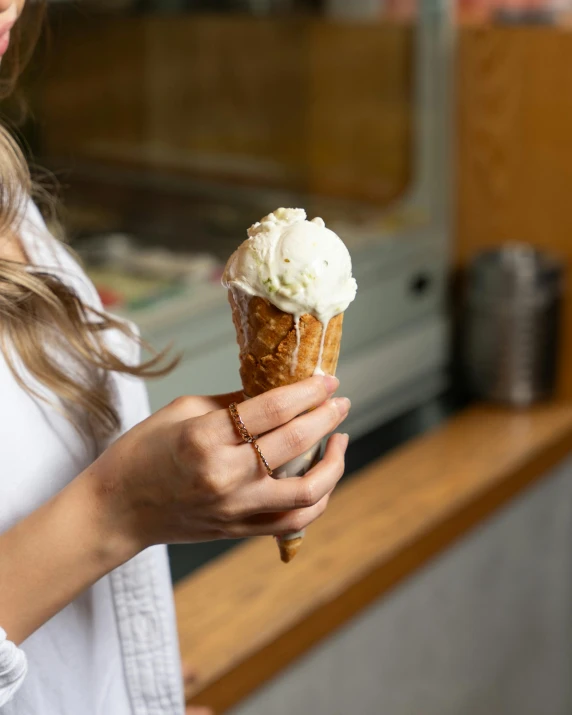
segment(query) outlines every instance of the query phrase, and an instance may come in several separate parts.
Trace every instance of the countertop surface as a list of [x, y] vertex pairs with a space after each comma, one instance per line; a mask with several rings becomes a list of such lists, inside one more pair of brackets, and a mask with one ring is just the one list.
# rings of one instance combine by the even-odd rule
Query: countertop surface
[[285, 566], [279, 560], [275, 543], [269, 538], [251, 540], [218, 557], [177, 583], [175, 593], [181, 649], [184, 661], [200, 664], [200, 677], [191, 696], [198, 702], [211, 705], [221, 714], [311, 647], [474, 527], [565, 458], [572, 446], [572, 404], [548, 404], [521, 412], [483, 406], [465, 408], [434, 428], [360, 469], [336, 490], [326, 514], [309, 529], [297, 559]]

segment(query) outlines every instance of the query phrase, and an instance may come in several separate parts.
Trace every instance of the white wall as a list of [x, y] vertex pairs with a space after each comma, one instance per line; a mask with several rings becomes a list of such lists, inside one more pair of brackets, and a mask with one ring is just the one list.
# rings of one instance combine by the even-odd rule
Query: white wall
[[314, 650], [232, 712], [237, 715], [571, 715], [572, 701], [569, 683], [572, 675], [572, 459], [472, 534]]

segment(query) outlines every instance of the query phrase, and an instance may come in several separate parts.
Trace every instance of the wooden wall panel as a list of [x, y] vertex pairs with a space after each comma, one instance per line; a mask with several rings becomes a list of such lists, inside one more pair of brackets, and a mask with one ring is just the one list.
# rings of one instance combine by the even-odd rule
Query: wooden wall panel
[[70, 154], [80, 159], [95, 159], [182, 172], [249, 179], [332, 195], [385, 201], [400, 193], [410, 180], [411, 162], [413, 35], [410, 27], [394, 24], [328, 23], [306, 18], [284, 20], [190, 14], [182, 16], [134, 18], [102, 17], [92, 22], [77, 16], [57, 31], [57, 58], [43, 85], [41, 108], [46, 148], [49, 154]]
[[308, 98], [308, 29], [305, 23], [292, 21], [253, 20], [247, 17], [186, 15], [180, 18], [146, 19], [147, 75], [147, 147], [156, 166], [247, 179], [261, 178], [287, 186], [300, 186], [306, 179], [309, 135], [306, 117]]
[[414, 35], [412, 29], [404, 25], [388, 24], [371, 24], [313, 23], [310, 46], [309, 78], [309, 141], [310, 187], [319, 193], [384, 202], [400, 194], [407, 186], [412, 177], [414, 160], [412, 155], [414, 111], [413, 98]]
[[557, 28], [468, 29], [462, 31], [459, 43], [457, 86], [458, 115], [457, 216], [456, 254], [458, 263], [463, 264], [480, 249], [507, 241], [525, 241], [560, 256], [565, 262], [569, 273], [564, 310], [559, 389], [561, 397], [572, 398], [572, 275], [569, 270], [572, 263], [572, 32]]
[[62, 18], [53, 29], [52, 46], [44, 58], [49, 65], [40, 73], [37, 81], [35, 103], [40, 124], [45, 154], [82, 160], [106, 141], [140, 143], [145, 139], [145, 65], [144, 26], [139, 18], [122, 19], [112, 16], [94, 16], [88, 18], [76, 11], [71, 16]]

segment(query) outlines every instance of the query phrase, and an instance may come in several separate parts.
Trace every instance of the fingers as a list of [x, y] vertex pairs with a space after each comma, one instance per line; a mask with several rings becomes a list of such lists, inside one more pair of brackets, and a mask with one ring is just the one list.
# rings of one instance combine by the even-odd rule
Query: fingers
[[315, 376], [300, 382], [273, 390], [247, 401], [241, 405], [241, 416], [247, 427], [252, 434], [261, 435], [286, 423], [304, 412], [320, 405], [328, 399], [337, 389], [340, 381], [334, 376]]
[[272, 390], [257, 397], [246, 401], [241, 406], [241, 416], [250, 432], [255, 435], [260, 435], [283, 425], [304, 412], [322, 404], [335, 392], [339, 385], [339, 380], [332, 376], [315, 376], [294, 384]]
[[[320, 405], [332, 395], [339, 385], [339, 381], [334, 376], [315, 376], [291, 385], [278, 388], [248, 400], [241, 402], [238, 410], [241, 418], [249, 432], [253, 435], [260, 435], [288, 422], [298, 415]], [[217, 434], [217, 438], [220, 444], [235, 444], [240, 443], [241, 439], [226, 409], [211, 414], [204, 419], [209, 419], [209, 426]]]
[[303, 509], [294, 510], [286, 513], [262, 514], [251, 517], [236, 529], [243, 532], [242, 536], [260, 536], [265, 535], [284, 536], [296, 533], [304, 530], [324, 513], [328, 503], [330, 496], [329, 494], [324, 497], [314, 506]]
[[[285, 464], [296, 457], [301, 455], [308, 451], [325, 436], [337, 428], [340, 423], [347, 417], [351, 404], [347, 398], [343, 397], [329, 400], [314, 410], [298, 417], [287, 424], [261, 437], [257, 441], [262, 452], [273, 469]], [[253, 454], [253, 460], [257, 454]]]
[[[344, 473], [345, 455], [348, 443], [348, 436], [344, 434], [336, 434], [329, 439], [323, 459], [303, 477], [295, 477], [277, 480], [268, 477], [243, 489], [243, 498], [242, 519], [236, 526], [239, 536], [249, 535], [292, 533], [303, 528], [321, 514], [331, 493]], [[295, 529], [299, 519], [304, 521], [304, 525]]]
[[294, 477], [277, 480], [265, 480], [261, 487], [263, 501], [265, 505], [264, 511], [272, 511], [276, 512], [311, 507], [334, 490], [344, 473], [345, 467], [345, 455], [350, 437], [346, 434], [335, 434], [328, 441], [323, 458], [304, 477]]

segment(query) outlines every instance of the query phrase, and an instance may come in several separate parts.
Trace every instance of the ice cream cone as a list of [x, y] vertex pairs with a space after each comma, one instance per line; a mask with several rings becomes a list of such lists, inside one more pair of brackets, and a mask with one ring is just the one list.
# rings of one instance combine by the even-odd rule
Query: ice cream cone
[[[247, 238], [229, 258], [221, 280], [229, 290], [229, 298], [240, 351], [240, 371], [245, 397], [253, 398], [269, 390], [294, 383], [317, 374], [335, 374], [339, 355], [344, 311], [355, 298], [357, 285], [352, 275], [350, 255], [342, 240], [317, 217], [308, 221], [304, 209], [280, 208], [250, 226]], [[320, 443], [283, 466], [272, 465], [274, 478], [303, 476], [320, 458]], [[282, 561], [290, 562], [302, 544], [303, 532], [277, 537]]]
[[[321, 322], [309, 314], [302, 315], [299, 321], [300, 340], [298, 345], [294, 316], [282, 311], [267, 300], [256, 296], [250, 296], [236, 289], [228, 293], [240, 351], [240, 374], [245, 395], [252, 397], [281, 386], [295, 383], [313, 375], [318, 363], [323, 328]], [[326, 374], [335, 374], [339, 354], [342, 332], [343, 312], [331, 319], [327, 324], [320, 369]]]
[[[298, 326], [299, 340], [296, 332], [295, 319], [291, 314], [285, 313], [264, 298], [250, 296], [237, 290], [229, 291], [228, 295], [240, 350], [240, 373], [245, 396], [253, 397], [271, 389], [296, 382], [313, 375], [319, 359], [322, 339], [322, 323], [309, 314], [301, 315]], [[327, 325], [321, 360], [321, 370], [327, 374], [335, 374], [341, 342], [343, 313], [331, 319]], [[306, 454], [275, 470], [275, 476], [281, 478], [302, 475], [312, 467], [318, 456], [318, 445]], [[281, 561], [288, 564], [300, 549], [304, 533], [277, 538]]]
[[291, 539], [277, 538], [281, 561], [288, 564], [297, 554], [303, 540], [303, 536], [299, 536]]

